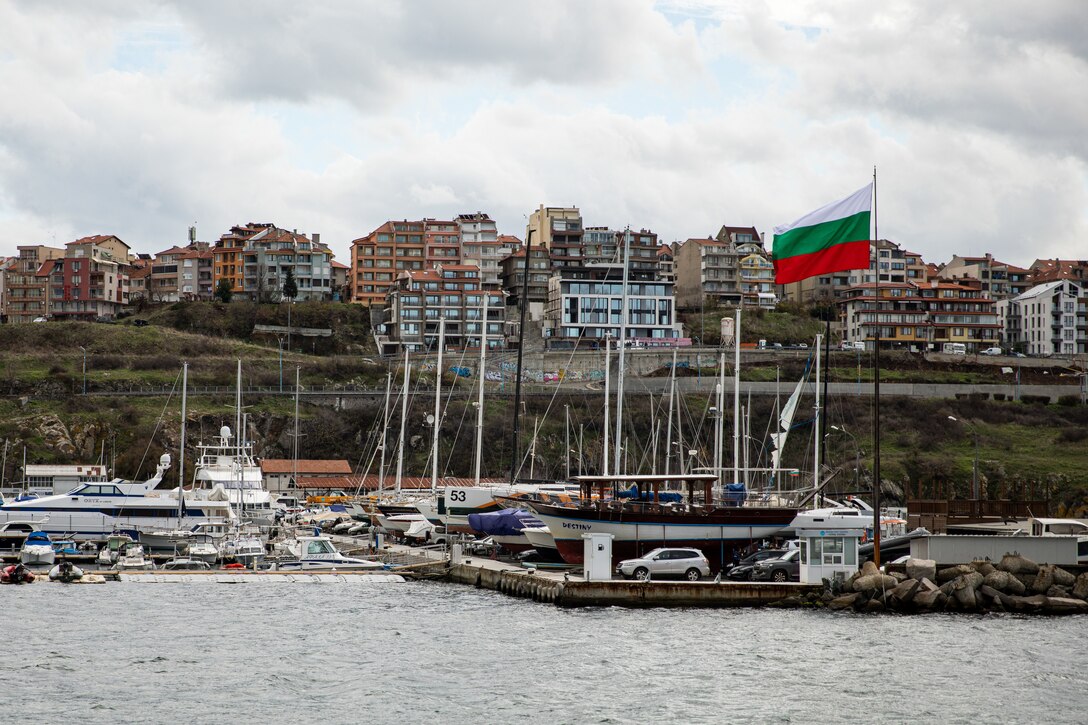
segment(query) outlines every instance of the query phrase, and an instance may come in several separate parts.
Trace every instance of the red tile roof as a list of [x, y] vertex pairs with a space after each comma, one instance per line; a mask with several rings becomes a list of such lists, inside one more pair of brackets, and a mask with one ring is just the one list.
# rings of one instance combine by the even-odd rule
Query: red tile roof
[[[380, 477], [376, 474], [369, 474], [365, 476], [351, 476], [320, 478], [308, 478], [300, 477], [296, 482], [296, 487], [302, 489], [338, 489], [350, 493], [361, 490], [369, 492], [381, 490]], [[402, 476], [401, 489], [431, 489], [431, 478], [420, 476]], [[440, 488], [446, 486], [457, 486], [462, 487], [474, 485], [474, 478], [460, 477], [443, 477], [438, 479], [437, 486]], [[505, 483], [505, 479], [495, 478], [481, 478], [481, 485], [488, 486]], [[395, 475], [387, 474], [385, 478], [384, 489], [389, 491], [396, 485]]]

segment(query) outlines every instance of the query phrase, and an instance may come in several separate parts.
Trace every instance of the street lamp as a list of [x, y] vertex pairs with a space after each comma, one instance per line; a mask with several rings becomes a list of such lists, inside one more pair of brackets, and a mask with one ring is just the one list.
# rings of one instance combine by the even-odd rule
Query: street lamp
[[846, 434], [850, 438], [854, 445], [855, 449], [855, 490], [860, 490], [860, 447], [855, 436], [851, 433], [843, 426], [831, 425], [829, 429]]
[[87, 351], [85, 347], [79, 345], [79, 349], [83, 352], [82, 375], [82, 394], [85, 396], [87, 393], [86, 370], [86, 359]]
[[954, 422], [962, 423], [968, 427], [974, 437], [974, 457], [973, 466], [972, 489], [973, 497], [977, 502], [980, 498], [978, 470], [979, 435], [976, 427], [966, 421], [961, 421], [954, 416], [948, 415], [948, 419]]

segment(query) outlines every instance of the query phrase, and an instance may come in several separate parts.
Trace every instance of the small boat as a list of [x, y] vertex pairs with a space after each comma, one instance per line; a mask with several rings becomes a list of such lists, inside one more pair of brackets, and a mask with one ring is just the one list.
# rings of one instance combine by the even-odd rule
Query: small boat
[[389, 515], [381, 514], [376, 515], [380, 526], [390, 532], [405, 534], [414, 523], [428, 521], [423, 514], [417, 513], [409, 513]]
[[35, 531], [28, 535], [20, 550], [20, 560], [22, 564], [29, 566], [53, 566], [56, 554], [48, 534], [42, 531]]
[[241, 564], [247, 568], [260, 563], [265, 557], [266, 553], [264, 544], [261, 539], [254, 535], [241, 534], [223, 541], [219, 549], [219, 557], [225, 561], [231, 560]]
[[318, 571], [325, 570], [348, 571], [379, 571], [385, 569], [385, 565], [377, 561], [346, 557], [337, 550], [329, 537], [323, 536], [299, 536], [280, 545], [292, 558], [277, 562], [276, 569], [284, 571]]
[[35, 575], [28, 569], [23, 564], [19, 563], [5, 567], [0, 572], [0, 584], [17, 584], [30, 583], [35, 580]]
[[65, 540], [56, 540], [52, 542], [52, 546], [56, 554], [62, 556], [79, 555], [83, 553], [76, 541], [69, 539]]
[[151, 570], [155, 568], [152, 560], [145, 555], [143, 546], [137, 543], [129, 543], [121, 550], [117, 562], [113, 565], [113, 570], [126, 571]]
[[211, 565], [207, 562], [200, 559], [189, 557], [176, 557], [162, 564], [162, 570], [202, 571], [211, 569]]
[[119, 534], [115, 533], [107, 537], [105, 544], [99, 552], [96, 561], [99, 565], [109, 567], [113, 566], [118, 560], [122, 550], [126, 545], [134, 542], [133, 538], [127, 534]]
[[83, 576], [84, 572], [81, 568], [66, 560], [62, 560], [51, 569], [48, 574], [48, 578], [52, 581], [58, 581], [64, 583], [68, 583], [80, 580]]
[[194, 559], [210, 564], [214, 563], [219, 558], [219, 552], [215, 545], [206, 541], [193, 541], [187, 546], [186, 553], [187, 558]]

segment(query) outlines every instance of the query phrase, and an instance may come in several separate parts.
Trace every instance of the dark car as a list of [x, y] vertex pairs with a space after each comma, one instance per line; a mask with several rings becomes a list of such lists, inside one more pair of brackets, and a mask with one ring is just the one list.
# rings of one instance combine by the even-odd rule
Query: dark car
[[150, 324], [148, 320], [144, 319], [135, 319], [133, 322], [134, 325], [140, 327], [146, 326]]
[[736, 581], [746, 581], [750, 580], [752, 571], [757, 563], [766, 559], [777, 558], [787, 553], [787, 549], [764, 549], [754, 553], [743, 559], [736, 565], [729, 569], [725, 576], [729, 579]]
[[772, 581], [776, 582], [799, 581], [800, 549], [793, 549], [778, 558], [767, 559], [758, 563], [752, 571], [752, 581]]

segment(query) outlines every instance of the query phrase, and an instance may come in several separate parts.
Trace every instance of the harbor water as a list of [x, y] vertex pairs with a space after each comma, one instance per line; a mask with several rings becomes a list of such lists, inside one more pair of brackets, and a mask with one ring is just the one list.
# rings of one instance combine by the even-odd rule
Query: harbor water
[[169, 584], [35, 585], [0, 588], [6, 647], [0, 662], [0, 709], [4, 722], [371, 723], [894, 722], [1083, 722], [1088, 700], [1088, 672], [1082, 662], [1088, 631], [1085, 618], [943, 615], [913, 617], [770, 609], [692, 610], [562, 609], [453, 584], [304, 584], [300, 583], [220, 584], [210, 582]]

